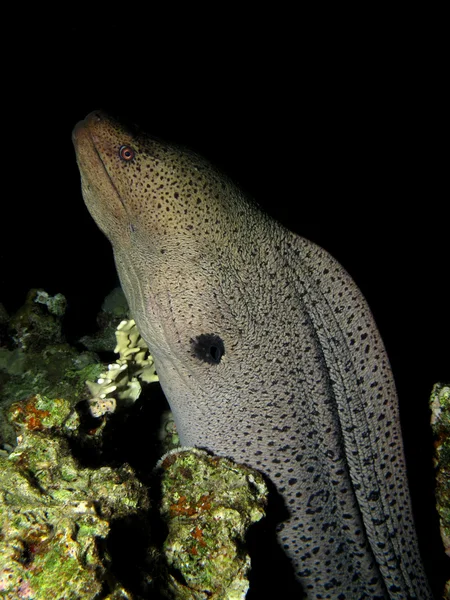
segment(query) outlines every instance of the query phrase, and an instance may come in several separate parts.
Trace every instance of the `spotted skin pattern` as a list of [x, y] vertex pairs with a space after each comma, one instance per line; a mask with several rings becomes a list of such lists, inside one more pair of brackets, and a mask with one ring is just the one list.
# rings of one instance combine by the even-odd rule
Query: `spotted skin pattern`
[[76, 126], [73, 134], [85, 202], [95, 221], [112, 243], [118, 273], [136, 323], [152, 353], [163, 390], [171, 406], [183, 446], [199, 446], [250, 465], [266, 474], [283, 498], [290, 515], [279, 527], [279, 541], [292, 563], [307, 598], [358, 599], [362, 598], [423, 599], [432, 598], [419, 556], [407, 484], [395, 387], [383, 344], [363, 296], [345, 270], [323, 249], [291, 232], [268, 217], [223, 175], [195, 154], [129, 130], [104, 113], [96, 111]]

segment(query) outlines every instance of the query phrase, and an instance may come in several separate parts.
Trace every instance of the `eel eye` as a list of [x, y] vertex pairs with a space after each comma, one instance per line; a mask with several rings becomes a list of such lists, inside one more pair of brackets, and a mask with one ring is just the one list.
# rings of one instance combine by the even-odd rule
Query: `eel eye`
[[119, 150], [119, 157], [123, 160], [127, 162], [133, 160], [135, 156], [135, 152], [134, 149], [129, 146], [125, 145], [122, 145]]
[[221, 338], [214, 334], [202, 334], [191, 340], [191, 345], [194, 356], [207, 363], [212, 364], [219, 364], [223, 355], [225, 354], [225, 350], [223, 342]]

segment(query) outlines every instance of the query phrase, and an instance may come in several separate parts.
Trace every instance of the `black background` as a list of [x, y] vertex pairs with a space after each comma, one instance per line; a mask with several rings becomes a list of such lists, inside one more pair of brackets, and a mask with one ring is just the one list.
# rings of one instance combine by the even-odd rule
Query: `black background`
[[78, 337], [92, 330], [103, 298], [117, 283], [111, 248], [90, 217], [83, 203], [70, 134], [74, 124], [93, 109], [103, 108], [139, 122], [153, 134], [193, 147], [227, 172], [272, 215], [293, 230], [323, 246], [345, 266], [367, 297], [386, 345], [398, 386], [412, 494], [422, 549], [429, 575], [439, 588], [443, 569], [433, 509], [432, 443], [429, 428], [428, 396], [435, 381], [450, 380], [448, 298], [448, 197], [448, 107], [444, 108], [444, 83], [447, 78], [440, 15], [417, 13], [332, 14], [320, 8], [316, 14], [282, 12], [243, 14], [228, 8], [216, 13], [182, 14], [174, 6], [163, 16], [121, 4], [120, 10], [91, 13], [5, 15], [3, 48], [2, 191], [0, 222], [0, 300], [11, 313], [23, 303], [28, 288], [40, 287], [51, 293], [63, 292], [69, 303], [66, 325], [69, 336]]

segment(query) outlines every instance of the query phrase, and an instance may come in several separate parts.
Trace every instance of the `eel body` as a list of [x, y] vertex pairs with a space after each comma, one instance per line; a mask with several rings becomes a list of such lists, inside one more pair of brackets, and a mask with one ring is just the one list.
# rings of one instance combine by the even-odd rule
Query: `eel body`
[[266, 215], [229, 180], [198, 155], [127, 129], [104, 112], [96, 111], [76, 126], [73, 135], [85, 203], [95, 221], [111, 242], [119, 276], [133, 316], [153, 356], [161, 385], [173, 412], [182, 445], [201, 447], [257, 468], [269, 478], [283, 499], [290, 516], [279, 526], [278, 537], [308, 598], [357, 599], [361, 598], [424, 599], [432, 598], [420, 558], [407, 483], [395, 386], [383, 344], [365, 299], [351, 278], [336, 260], [315, 244], [292, 233]]

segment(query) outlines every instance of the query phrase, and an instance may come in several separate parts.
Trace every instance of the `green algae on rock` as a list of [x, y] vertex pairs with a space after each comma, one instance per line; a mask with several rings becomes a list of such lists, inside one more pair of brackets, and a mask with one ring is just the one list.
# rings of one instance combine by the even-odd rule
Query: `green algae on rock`
[[29, 292], [25, 303], [10, 319], [6, 317], [3, 328], [6, 333], [2, 338], [0, 350], [0, 443], [13, 446], [15, 441], [15, 434], [6, 417], [9, 406], [14, 402], [24, 400], [39, 393], [50, 398], [63, 398], [70, 400], [72, 408], [77, 402], [88, 397], [85, 381], [98, 376], [103, 368], [98, 362], [98, 357], [90, 352], [80, 351], [66, 343], [63, 333], [61, 320], [66, 306], [66, 299], [60, 293], [50, 297], [44, 290], [35, 289]]
[[[245, 598], [249, 586], [247, 576], [250, 566], [250, 559], [243, 547], [244, 536], [249, 526], [263, 517], [267, 494], [267, 488], [261, 475], [256, 471], [227, 459], [210, 455], [203, 451], [195, 449], [181, 449], [170, 452], [162, 458], [159, 464], [163, 471], [162, 480], [162, 498], [161, 512], [168, 525], [169, 533], [164, 545], [164, 550], [169, 567], [168, 586], [176, 599], [203, 600], [239, 600]], [[173, 573], [179, 573], [181, 577], [176, 577]]]
[[437, 474], [436, 481], [437, 479], [436, 495], [438, 512], [440, 516], [441, 524], [441, 535], [443, 540], [446, 553], [450, 557], [450, 385], [436, 384], [433, 388], [430, 400], [430, 405], [432, 412], [432, 417], [431, 421], [433, 432], [435, 439], [435, 463]]
[[51, 344], [61, 344], [63, 340], [61, 319], [64, 315], [67, 303], [65, 297], [61, 294], [57, 294], [53, 297], [43, 290], [39, 289], [31, 289], [28, 293], [24, 304], [10, 320], [9, 324], [12, 336], [18, 346], [26, 350], [38, 350]]
[[[438, 383], [434, 385], [430, 399], [430, 407], [432, 412], [431, 423], [435, 441], [436, 492], [436, 503], [440, 521], [441, 536], [444, 546], [446, 554], [450, 557], [450, 385]], [[446, 585], [444, 597], [450, 598], [450, 579]]]
[[73, 430], [76, 424], [70, 409], [70, 403], [61, 399], [54, 401], [38, 396], [25, 402], [14, 404], [10, 410], [10, 416], [19, 432], [17, 448], [7, 457], [0, 456], [0, 596], [9, 600], [20, 598], [66, 600], [93, 599], [109, 588], [114, 598], [129, 598], [128, 592], [115, 582], [108, 568], [108, 554], [98, 542], [108, 536], [112, 520], [131, 515], [145, 514], [148, 509], [147, 491], [127, 464], [117, 468], [103, 467], [96, 469], [82, 468], [72, 456], [68, 442], [62, 434], [65, 427]]

